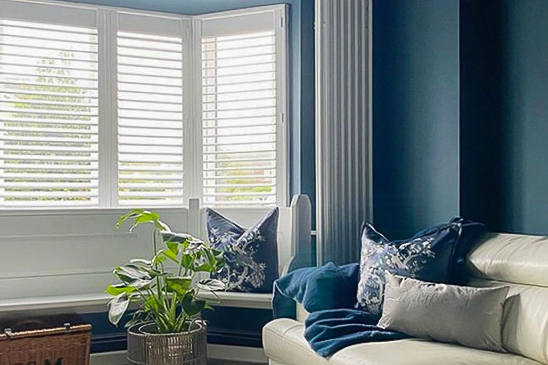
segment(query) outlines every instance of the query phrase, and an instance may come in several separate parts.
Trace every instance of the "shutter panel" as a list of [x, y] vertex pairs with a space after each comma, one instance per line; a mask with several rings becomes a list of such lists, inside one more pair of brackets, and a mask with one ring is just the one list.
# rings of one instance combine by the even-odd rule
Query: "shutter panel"
[[40, 22], [0, 19], [0, 198], [2, 206], [89, 206], [98, 204], [98, 101], [97, 28], [54, 25]]
[[202, 38], [202, 82], [203, 94], [202, 107], [203, 129], [203, 194], [204, 204], [210, 206], [272, 206], [276, 204], [277, 182], [277, 126], [278, 120], [277, 101], [277, 39], [275, 30], [260, 30], [231, 35], [207, 36]]
[[[118, 204], [123, 205], [158, 205], [183, 204], [183, 105], [182, 94], [183, 64], [182, 39], [179, 25], [178, 36], [174, 34], [167, 36], [125, 31], [118, 31], [118, 175], [119, 195]], [[155, 22], [148, 22], [145, 17], [139, 20], [149, 26]], [[172, 24], [166, 20], [159, 24], [163, 26]]]

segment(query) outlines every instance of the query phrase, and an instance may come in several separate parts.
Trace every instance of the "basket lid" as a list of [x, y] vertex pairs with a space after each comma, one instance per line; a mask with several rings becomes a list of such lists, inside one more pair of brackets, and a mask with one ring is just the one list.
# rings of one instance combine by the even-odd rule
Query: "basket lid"
[[66, 323], [64, 327], [47, 328], [24, 331], [12, 331], [11, 328], [5, 328], [3, 333], [0, 333], [0, 341], [23, 338], [38, 337], [53, 335], [70, 334], [91, 332], [92, 326], [89, 324], [81, 324], [72, 326], [70, 323]]

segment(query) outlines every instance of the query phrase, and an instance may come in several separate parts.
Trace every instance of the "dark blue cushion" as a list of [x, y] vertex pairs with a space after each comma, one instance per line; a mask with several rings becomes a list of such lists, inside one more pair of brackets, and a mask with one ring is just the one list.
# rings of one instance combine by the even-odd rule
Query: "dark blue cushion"
[[359, 275], [359, 265], [355, 263], [339, 266], [330, 262], [320, 267], [309, 267], [297, 269], [276, 280], [274, 286], [273, 309], [274, 319], [283, 317], [294, 318], [295, 314], [295, 301], [301, 303], [305, 309], [310, 313], [321, 310], [326, 310], [338, 308], [356, 308], [356, 294]]
[[229, 291], [272, 293], [273, 283], [278, 277], [277, 231], [279, 210], [275, 207], [250, 228], [245, 228], [211, 209], [205, 209], [209, 242], [216, 248], [222, 251], [227, 261], [227, 266], [218, 273], [212, 275], [212, 277], [223, 281]]
[[361, 306], [372, 314], [381, 314], [386, 277], [387, 273], [415, 278], [426, 281], [450, 283], [462, 280], [462, 273], [458, 271], [459, 266], [462, 271], [467, 251], [484, 230], [483, 224], [466, 221], [458, 216], [447, 223], [429, 228], [419, 232], [410, 239], [395, 241], [391, 241], [375, 229], [370, 223], [366, 222], [362, 225], [361, 240], [360, 281], [358, 287], [358, 301]]

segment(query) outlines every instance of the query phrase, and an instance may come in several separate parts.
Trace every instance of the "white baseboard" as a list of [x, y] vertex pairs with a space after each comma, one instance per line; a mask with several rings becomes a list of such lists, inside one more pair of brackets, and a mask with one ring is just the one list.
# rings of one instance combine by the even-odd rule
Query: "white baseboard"
[[[239, 346], [215, 345], [208, 345], [208, 358], [219, 360], [224, 360], [237, 362], [240, 361], [248, 363], [256, 363], [263, 364], [267, 363], [267, 358], [262, 348], [243, 347]], [[115, 352], [97, 353], [91, 355], [90, 365], [127, 365], [127, 359], [126, 361], [127, 351], [117, 351]]]
[[222, 360], [232, 361], [236, 362], [240, 361], [250, 363], [256, 363], [265, 364], [268, 360], [262, 348], [235, 346], [221, 345], [209, 344], [208, 347], [208, 358]]
[[127, 365], [127, 351], [123, 350], [125, 351], [120, 351], [100, 353], [91, 354], [90, 361], [90, 365]]

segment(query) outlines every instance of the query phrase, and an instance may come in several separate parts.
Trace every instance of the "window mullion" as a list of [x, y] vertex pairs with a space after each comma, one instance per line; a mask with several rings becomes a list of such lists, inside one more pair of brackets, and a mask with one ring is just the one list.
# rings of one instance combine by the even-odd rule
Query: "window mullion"
[[202, 77], [201, 60], [201, 20], [193, 20], [188, 44], [190, 48], [188, 54], [188, 67], [189, 73], [187, 90], [191, 90], [194, 92], [187, 92], [187, 99], [192, 117], [188, 121], [188, 131], [186, 143], [188, 147], [185, 160], [189, 166], [186, 183], [189, 185], [189, 197], [198, 198], [202, 201], [203, 191], [203, 167], [202, 126], [202, 85], [201, 81]]
[[192, 21], [184, 19], [182, 23], [183, 40], [182, 45], [183, 61], [183, 90], [182, 94], [183, 112], [183, 203], [186, 204], [191, 196], [193, 196], [191, 179], [193, 175], [192, 160], [193, 155], [192, 144], [192, 128], [191, 123], [194, 118], [193, 114], [194, 106], [193, 98], [191, 90], [193, 90], [193, 49], [192, 26]]
[[282, 206], [287, 206], [290, 200], [288, 188], [289, 184], [289, 175], [287, 172], [289, 169], [289, 163], [288, 156], [290, 155], [288, 138], [289, 130], [288, 115], [289, 115], [287, 98], [288, 92], [288, 82], [286, 65], [288, 64], [287, 53], [287, 40], [286, 13], [285, 9], [277, 9], [276, 16], [278, 25], [276, 28], [276, 55], [277, 73], [276, 78], [277, 118], [276, 161], [277, 159], [276, 169], [276, 185], [278, 190], [277, 195], [277, 205]]
[[106, 207], [117, 206], [118, 188], [117, 172], [118, 168], [117, 143], [117, 104], [116, 53], [117, 15], [115, 11], [103, 9], [98, 11], [99, 45], [99, 161], [99, 206]]

